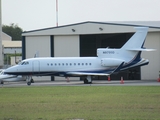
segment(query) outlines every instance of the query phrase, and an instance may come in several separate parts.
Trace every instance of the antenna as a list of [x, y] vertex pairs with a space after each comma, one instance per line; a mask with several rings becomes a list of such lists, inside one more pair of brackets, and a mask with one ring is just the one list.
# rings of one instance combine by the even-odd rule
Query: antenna
[[56, 0], [56, 24], [58, 28], [58, 0]]

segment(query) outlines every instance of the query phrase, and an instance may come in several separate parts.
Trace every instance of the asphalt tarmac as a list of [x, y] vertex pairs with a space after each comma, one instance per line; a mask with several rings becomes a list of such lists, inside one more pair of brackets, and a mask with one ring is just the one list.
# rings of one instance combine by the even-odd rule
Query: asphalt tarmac
[[[65, 81], [58, 80], [56, 81], [36, 81], [29, 86], [160, 86], [160, 82], [159, 82], [156, 80], [126, 80], [122, 81], [118, 80], [106, 81], [108, 80], [96, 80], [92, 81], [92, 84], [84, 84], [83, 81], [75, 81], [73, 80], [69, 82]], [[22, 81], [18, 82], [4, 82], [4, 83], [2, 86], [0, 83], [0, 88], [5, 87], [22, 87], [27, 86], [29, 87], [26, 82], [27, 81]]]

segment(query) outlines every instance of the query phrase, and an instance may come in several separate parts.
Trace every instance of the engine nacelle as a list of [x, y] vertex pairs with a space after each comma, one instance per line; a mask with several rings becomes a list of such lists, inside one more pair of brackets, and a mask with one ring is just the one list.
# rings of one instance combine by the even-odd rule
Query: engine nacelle
[[125, 62], [123, 60], [114, 58], [102, 58], [101, 61], [101, 65], [107, 67], [118, 66], [123, 62]]

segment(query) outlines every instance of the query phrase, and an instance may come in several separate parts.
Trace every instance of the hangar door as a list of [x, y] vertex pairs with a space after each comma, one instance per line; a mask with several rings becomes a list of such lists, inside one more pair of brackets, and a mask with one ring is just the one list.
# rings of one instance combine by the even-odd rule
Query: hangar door
[[[114, 48], [121, 48], [133, 34], [134, 33], [126, 33], [124, 34], [102, 34], [86, 35], [80, 35], [80, 55], [81, 57], [90, 56], [97, 56], [97, 48], [107, 48], [105, 47]], [[112, 74], [111, 77], [112, 80], [119, 80], [122, 75], [124, 79], [129, 80], [140, 80], [140, 67], [135, 67], [137, 68], [128, 69], [130, 70], [123, 71], [117, 74]], [[92, 79], [107, 79], [107, 77], [105, 76], [99, 76]]]

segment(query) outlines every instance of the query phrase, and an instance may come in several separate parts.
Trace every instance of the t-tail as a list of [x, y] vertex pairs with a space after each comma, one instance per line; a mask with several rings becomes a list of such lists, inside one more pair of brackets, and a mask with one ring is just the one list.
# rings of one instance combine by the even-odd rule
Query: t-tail
[[141, 57], [141, 52], [144, 51], [153, 51], [153, 49], [145, 49], [143, 46], [147, 35], [148, 29], [148, 27], [136, 27], [136, 32], [123, 46], [119, 49], [111, 49], [109, 48], [97, 49], [97, 53], [98, 57], [101, 57], [101, 64], [105, 66], [105, 65], [108, 66], [107, 62], [108, 63], [110, 61], [109, 65], [116, 65], [114, 66], [120, 65], [123, 61], [124, 63], [122, 67], [121, 70], [124, 70], [130, 68], [139, 66], [146, 65], [149, 63], [149, 60], [142, 58]]
[[126, 50], [131, 50], [140, 51], [144, 50], [143, 47], [147, 34], [148, 30], [148, 27], [136, 27], [135, 29], [137, 30], [135, 34], [120, 48]]
[[128, 55], [130, 59], [131, 60], [128, 60], [126, 64], [125, 64], [121, 70], [123, 70], [134, 67], [146, 65], [150, 62], [149, 61], [148, 59], [141, 58], [141, 52], [144, 51], [152, 51], [155, 49], [147, 49], [143, 47], [145, 46], [143, 46], [145, 42], [148, 31], [148, 27], [136, 27], [135, 29], [137, 30], [135, 34], [124, 44], [121, 48], [122, 51], [126, 51], [125, 53], [127, 58]]

